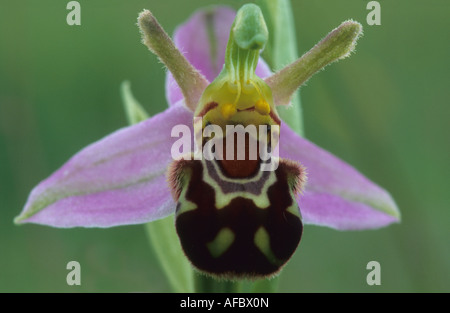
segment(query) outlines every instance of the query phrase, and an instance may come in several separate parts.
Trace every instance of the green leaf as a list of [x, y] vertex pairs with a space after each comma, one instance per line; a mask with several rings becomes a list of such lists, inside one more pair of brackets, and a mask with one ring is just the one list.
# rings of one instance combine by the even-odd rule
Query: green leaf
[[192, 267], [183, 252], [175, 228], [173, 215], [172, 215], [163, 219], [148, 223], [145, 226], [151, 245], [154, 250], [172, 288], [176, 292], [189, 293], [194, 292], [194, 279]]

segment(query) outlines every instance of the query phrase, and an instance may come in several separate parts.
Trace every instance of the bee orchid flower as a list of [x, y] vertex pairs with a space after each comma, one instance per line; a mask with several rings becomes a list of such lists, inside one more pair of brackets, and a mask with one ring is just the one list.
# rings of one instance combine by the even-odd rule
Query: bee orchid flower
[[[237, 13], [226, 7], [216, 7], [196, 12], [187, 22], [178, 28], [172, 41], [150, 11], [142, 11], [138, 20], [144, 42], [169, 70], [166, 81], [166, 95], [169, 106], [165, 111], [134, 125], [120, 129], [79, 151], [59, 169], [32, 190], [21, 214], [15, 220], [16, 224], [33, 223], [65, 228], [76, 227], [108, 227], [151, 222], [175, 213], [177, 230], [184, 252], [198, 270], [222, 277], [267, 277], [279, 271], [296, 249], [301, 237], [303, 224], [314, 224], [342, 230], [353, 230], [378, 228], [400, 221], [400, 212], [390, 195], [351, 166], [315, 144], [300, 136], [281, 120], [277, 113], [277, 106], [288, 105], [294, 92], [310, 77], [325, 66], [350, 54], [361, 32], [361, 25], [352, 21], [344, 22], [301, 58], [274, 74], [259, 56], [269, 36], [262, 14], [257, 6], [249, 4], [242, 7]], [[219, 161], [190, 158], [173, 159], [173, 148], [178, 139], [173, 127], [184, 125], [192, 134], [205, 136], [203, 132], [210, 123], [225, 131], [226, 125], [263, 126], [279, 130], [277, 168], [267, 172], [259, 171], [262, 160]], [[207, 144], [203, 136], [200, 147]], [[258, 142], [263, 136], [256, 134]]]

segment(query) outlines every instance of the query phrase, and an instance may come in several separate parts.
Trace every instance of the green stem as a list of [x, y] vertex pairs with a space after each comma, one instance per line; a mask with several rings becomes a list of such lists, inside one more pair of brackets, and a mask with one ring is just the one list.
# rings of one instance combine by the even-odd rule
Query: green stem
[[277, 276], [271, 279], [265, 279], [259, 280], [254, 283], [252, 287], [251, 292], [256, 293], [272, 293], [276, 292], [278, 288], [279, 276]]
[[233, 293], [237, 293], [242, 292], [243, 284], [242, 282], [238, 281], [228, 281], [223, 283], [224, 285], [224, 292]]
[[208, 277], [208, 276], [197, 273], [195, 273], [194, 276], [194, 286], [195, 292], [201, 293], [216, 292], [217, 292], [216, 287], [216, 281]]
[[195, 291], [201, 293], [237, 293], [242, 291], [242, 282], [238, 281], [234, 281], [218, 280], [206, 275], [198, 273], [195, 273], [194, 278], [195, 284], [194, 282]]

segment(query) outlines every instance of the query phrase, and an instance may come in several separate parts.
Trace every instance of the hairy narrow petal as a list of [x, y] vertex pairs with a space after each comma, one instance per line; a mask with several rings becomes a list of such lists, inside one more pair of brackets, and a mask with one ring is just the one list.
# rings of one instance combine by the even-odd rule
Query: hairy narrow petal
[[349, 56], [354, 49], [357, 40], [362, 33], [362, 27], [359, 23], [352, 21], [346, 21], [331, 32], [308, 52], [291, 64], [266, 79], [266, 83], [271, 87], [273, 91], [274, 101], [276, 105], [288, 105], [295, 91], [313, 75], [329, 64]]
[[108, 227], [117, 225], [142, 223], [161, 218], [173, 212], [175, 207], [166, 182], [165, 173], [171, 159], [171, 147], [176, 138], [171, 138], [172, 126], [180, 124], [189, 125], [193, 115], [180, 103], [153, 117], [138, 124], [121, 129], [81, 150], [57, 171], [33, 189], [20, 216], [15, 219], [16, 223], [30, 222], [60, 227]]
[[[210, 81], [213, 81], [219, 74], [223, 67], [226, 48], [229, 36], [231, 26], [236, 15], [236, 12], [230, 8], [222, 6], [217, 6], [197, 11], [183, 24], [176, 29], [174, 36], [174, 42], [176, 46], [184, 55], [189, 62], [203, 75]], [[169, 72], [166, 77], [166, 96], [170, 106], [183, 99], [183, 94], [172, 74]], [[258, 65], [256, 68], [256, 74], [263, 78], [268, 77], [271, 73], [269, 68], [263, 60], [259, 59]]]
[[394, 201], [386, 191], [372, 182], [348, 164], [303, 138], [294, 133], [284, 122], [281, 129], [280, 146], [280, 156], [289, 159], [301, 162], [306, 168], [308, 179], [304, 193], [299, 199], [299, 205], [305, 223], [322, 225], [340, 229], [355, 229], [378, 228], [400, 220], [400, 213]]
[[174, 76], [175, 79], [180, 87], [185, 100], [186, 105], [194, 112], [197, 102], [208, 83], [204, 76], [196, 70], [176, 47], [170, 38], [149, 10], [145, 10], [138, 16], [138, 22], [143, 38], [144, 44], [155, 54], [156, 54]]

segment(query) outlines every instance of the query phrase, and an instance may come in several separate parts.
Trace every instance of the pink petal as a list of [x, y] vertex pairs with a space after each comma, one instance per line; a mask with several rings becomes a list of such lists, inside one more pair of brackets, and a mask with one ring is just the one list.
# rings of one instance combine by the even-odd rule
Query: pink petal
[[[219, 6], [197, 11], [183, 24], [176, 29], [174, 37], [174, 43], [183, 53], [192, 65], [200, 71], [209, 81], [213, 81], [218, 75], [222, 69], [224, 63], [225, 53], [231, 27], [237, 12], [227, 7]], [[166, 77], [166, 95], [169, 105], [173, 105], [184, 97], [183, 96], [179, 87], [169, 71]], [[270, 69], [264, 61], [260, 59], [255, 72], [259, 77], [264, 78], [271, 75]], [[211, 35], [214, 39], [215, 44], [211, 42]], [[210, 54], [215, 50], [214, 55]], [[211, 27], [210, 32], [207, 27]], [[212, 45], [216, 47], [212, 50]]]
[[175, 206], [166, 182], [165, 171], [171, 159], [171, 147], [177, 138], [171, 138], [172, 127], [179, 124], [192, 125], [192, 114], [180, 103], [141, 123], [121, 129], [81, 150], [58, 170], [32, 190], [24, 209], [15, 222], [30, 222], [58, 227], [108, 227], [118, 225], [144, 223], [167, 216], [174, 211]]
[[399, 221], [400, 214], [394, 201], [388, 193], [365, 177], [355, 169], [346, 163], [293, 132], [284, 122], [280, 134], [280, 156], [289, 159], [301, 162], [306, 168], [308, 175], [308, 180], [304, 194], [298, 198], [301, 212], [305, 223], [321, 225], [343, 230], [350, 229], [378, 228]]
[[377, 228], [385, 226], [398, 221], [398, 218], [375, 209], [361, 202], [357, 202], [348, 200], [341, 196], [328, 193], [317, 193], [313, 191], [309, 191], [307, 187], [303, 195], [297, 197], [303, 220], [307, 224], [311, 224], [330, 227], [340, 230], [355, 230]]

